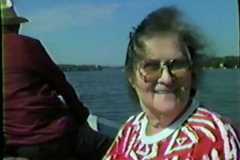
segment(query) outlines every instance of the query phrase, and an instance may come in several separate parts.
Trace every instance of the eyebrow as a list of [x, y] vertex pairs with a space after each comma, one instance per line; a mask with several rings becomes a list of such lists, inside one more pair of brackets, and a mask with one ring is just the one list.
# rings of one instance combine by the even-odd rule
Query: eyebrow
[[172, 58], [165, 58], [163, 59], [159, 58], [155, 59], [146, 57], [142, 60], [151, 61], [163, 61], [176, 60], [188, 60], [188, 58], [187, 57], [183, 55], [184, 56]]

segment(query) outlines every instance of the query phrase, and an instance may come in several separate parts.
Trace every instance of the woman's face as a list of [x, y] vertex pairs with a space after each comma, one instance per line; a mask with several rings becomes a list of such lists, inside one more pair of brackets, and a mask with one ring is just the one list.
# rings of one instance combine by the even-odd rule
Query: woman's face
[[163, 36], [158, 36], [147, 39], [144, 40], [145, 49], [143, 59], [137, 64], [134, 77], [129, 80], [135, 90], [138, 96], [143, 110], [148, 114], [152, 114], [156, 116], [161, 115], [171, 115], [172, 113], [179, 114], [183, 111], [188, 101], [190, 93], [190, 89], [192, 84], [192, 73], [189, 67], [189, 62], [187, 58], [183, 52], [179, 43], [178, 36], [174, 35], [167, 35]]

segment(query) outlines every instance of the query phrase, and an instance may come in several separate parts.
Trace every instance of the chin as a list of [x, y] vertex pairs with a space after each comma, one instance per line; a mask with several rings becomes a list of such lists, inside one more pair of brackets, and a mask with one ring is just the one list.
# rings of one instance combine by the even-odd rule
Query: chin
[[173, 92], [163, 93], [149, 92], [146, 94], [142, 95], [142, 101], [144, 106], [142, 106], [143, 110], [147, 111], [147, 110], [151, 112], [153, 114], [165, 114], [167, 115], [178, 112], [182, 110], [185, 103], [185, 98], [187, 97], [181, 98], [179, 98], [183, 96], [178, 96]]
[[165, 94], [160, 97], [155, 97], [155, 99], [153, 101], [153, 106], [151, 107], [155, 108], [153, 109], [160, 113], [166, 113], [175, 112], [177, 108], [177, 106], [179, 106], [178, 100], [176, 96], [173, 94]]
[[167, 93], [169, 94], [155, 94], [147, 98], [145, 97], [142, 102], [143, 102], [146, 109], [143, 110], [148, 110], [153, 114], [168, 114], [177, 111], [179, 104], [178, 100], [179, 101], [175, 95], [176, 94]]

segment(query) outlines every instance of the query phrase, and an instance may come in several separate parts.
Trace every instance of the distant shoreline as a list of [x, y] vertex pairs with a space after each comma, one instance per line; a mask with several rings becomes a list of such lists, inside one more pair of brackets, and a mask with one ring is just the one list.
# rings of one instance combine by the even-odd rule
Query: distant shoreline
[[58, 64], [58, 65], [62, 71], [66, 72], [79, 71], [100, 71], [104, 69], [123, 69], [123, 66], [111, 66], [95, 65], [79, 65], [63, 64]]
[[[203, 56], [198, 59], [200, 59], [199, 64], [201, 66], [198, 66], [204, 70], [209, 69], [239, 69], [240, 67], [240, 56], [235, 56], [217, 57], [211, 57]], [[73, 71], [100, 71], [104, 69], [122, 69], [125, 67], [121, 66], [116, 66], [98, 65], [84, 65], [66, 64], [58, 64], [58, 65], [62, 71], [66, 72]]]
[[[123, 65], [122, 67], [117, 66], [117, 67], [110, 66], [112, 67], [102, 67], [98, 68], [92, 67], [93, 68], [89, 67], [87, 68], [80, 66], [82, 65], [76, 66], [74, 65], [73, 67], [70, 65], [69, 64], [67, 68], [64, 64], [64, 67], [61, 66], [63, 65], [59, 65], [60, 69], [65, 72], [71, 72], [84, 71], [88, 72], [89, 71], [101, 71], [107, 69], [115, 69], [124, 70], [124, 69]], [[240, 68], [238, 67], [234, 68], [218, 67], [202, 67], [202, 70], [239, 70]]]

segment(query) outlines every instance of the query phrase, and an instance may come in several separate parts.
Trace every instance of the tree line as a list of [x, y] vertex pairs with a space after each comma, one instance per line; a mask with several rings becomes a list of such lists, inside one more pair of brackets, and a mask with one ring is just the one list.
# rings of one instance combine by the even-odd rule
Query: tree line
[[200, 63], [201, 67], [208, 68], [227, 68], [231, 69], [236, 68], [234, 69], [239, 68], [240, 68], [240, 56], [230, 56], [220, 57], [216, 57], [202, 56], [200, 59]]
[[[230, 56], [220, 57], [200, 56], [202, 57], [198, 57], [198, 62], [200, 67], [203, 68], [224, 68], [235, 69], [239, 69], [240, 67], [240, 56]], [[64, 71], [64, 72], [73, 71], [92, 71], [101, 70], [107, 68], [114, 68], [121, 69], [124, 67], [122, 66], [111, 66], [93, 65], [82, 65], [64, 64], [59, 64], [60, 69]]]

